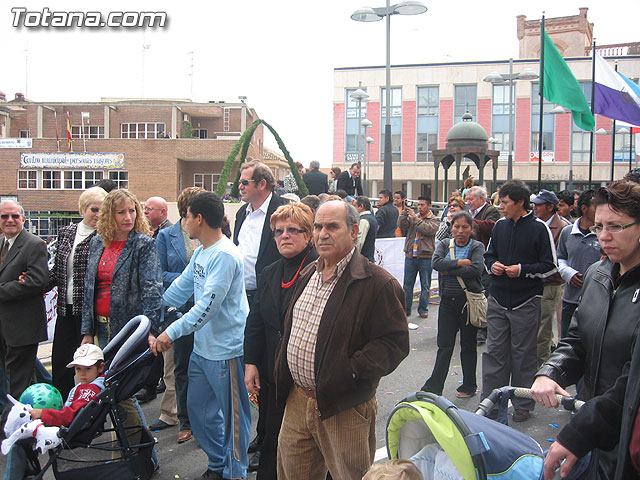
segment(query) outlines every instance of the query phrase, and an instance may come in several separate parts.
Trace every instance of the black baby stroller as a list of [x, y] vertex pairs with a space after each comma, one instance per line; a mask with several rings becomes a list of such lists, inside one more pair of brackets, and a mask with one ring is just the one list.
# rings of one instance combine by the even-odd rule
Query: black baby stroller
[[[129, 401], [135, 392], [141, 388], [147, 376], [154, 357], [148, 347], [150, 323], [146, 316], [140, 315], [130, 320], [104, 349], [105, 365], [105, 388], [78, 413], [68, 428], [61, 427], [58, 434], [62, 439], [62, 444], [49, 452], [50, 458], [35, 479], [41, 479], [47, 469], [52, 465], [55, 478], [63, 480], [98, 480], [129, 479], [144, 480], [153, 476], [154, 466], [151, 458], [154, 440], [149, 430], [141, 425], [124, 425], [128, 414], [119, 402]], [[106, 417], [110, 419], [112, 427], [106, 428]]]
[[[515, 396], [530, 398], [529, 390], [511, 387], [504, 387], [493, 391], [491, 395], [483, 400], [475, 414], [458, 408], [446, 398], [429, 393], [417, 392], [398, 403], [390, 415], [387, 425], [387, 442], [388, 458], [393, 459], [401, 458], [410, 459], [417, 465], [425, 480], [444, 479], [485, 480], [489, 478], [505, 480], [529, 480], [542, 478], [544, 452], [538, 443], [527, 435], [507, 426], [508, 401]], [[558, 396], [559, 403], [567, 410], [575, 411], [584, 403], [571, 398]], [[498, 405], [498, 422], [486, 418], [485, 414], [492, 411]]]

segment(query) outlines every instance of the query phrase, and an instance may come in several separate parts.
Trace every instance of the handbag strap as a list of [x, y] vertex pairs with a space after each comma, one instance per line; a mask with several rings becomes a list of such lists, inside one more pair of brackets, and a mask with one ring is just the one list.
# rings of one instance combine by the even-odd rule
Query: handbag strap
[[[450, 256], [452, 260], [456, 260], [455, 255], [455, 251], [454, 244], [455, 240], [451, 237], [449, 245]], [[457, 279], [461, 287], [466, 294], [467, 291], [466, 287], [464, 283], [464, 282], [460, 276], [456, 276]]]

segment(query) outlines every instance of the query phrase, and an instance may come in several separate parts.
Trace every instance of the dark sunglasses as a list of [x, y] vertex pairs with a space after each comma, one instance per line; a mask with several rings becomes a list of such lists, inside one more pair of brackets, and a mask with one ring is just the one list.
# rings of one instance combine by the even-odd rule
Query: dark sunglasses
[[98, 213], [100, 211], [100, 207], [90, 207], [90, 211], [93, 213]]
[[10, 217], [14, 220], [19, 220], [22, 216], [19, 214], [10, 214], [12, 215], [6, 214], [1, 214], [0, 217], [2, 220], [6, 220]]
[[292, 227], [288, 227], [285, 229], [275, 229], [274, 231], [274, 235], [276, 238], [282, 236], [286, 229], [286, 233], [291, 236], [296, 236], [299, 234], [305, 233], [305, 230], [299, 229]]
[[252, 179], [248, 180], [244, 179], [242, 180], [240, 180], [240, 184], [244, 185], [242, 186], [247, 186], [250, 182], [254, 182], [256, 181]]

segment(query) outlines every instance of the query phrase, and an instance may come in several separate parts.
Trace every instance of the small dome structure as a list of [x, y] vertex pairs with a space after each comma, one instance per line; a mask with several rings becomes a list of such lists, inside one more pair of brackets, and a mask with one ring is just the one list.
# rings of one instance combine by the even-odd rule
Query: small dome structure
[[462, 121], [454, 125], [449, 131], [446, 136], [447, 143], [452, 142], [455, 144], [462, 143], [468, 144], [482, 143], [486, 145], [488, 138], [488, 134], [482, 126], [476, 122], [472, 121], [472, 117], [471, 114], [467, 112], [462, 117]]

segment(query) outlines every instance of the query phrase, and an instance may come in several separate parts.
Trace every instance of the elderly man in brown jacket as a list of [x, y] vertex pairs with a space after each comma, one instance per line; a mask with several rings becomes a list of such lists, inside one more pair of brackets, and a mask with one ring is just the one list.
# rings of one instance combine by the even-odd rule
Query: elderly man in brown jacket
[[403, 306], [404, 295], [398, 282], [388, 272], [372, 263], [356, 251], [354, 243], [358, 233], [358, 214], [353, 206], [340, 201], [328, 201], [318, 209], [314, 223], [314, 242], [320, 258], [301, 271], [284, 324], [284, 334], [277, 353], [275, 367], [277, 403], [286, 405], [278, 443], [278, 479], [283, 480], [324, 480], [328, 470], [335, 479], [361, 479], [374, 460], [377, 404], [375, 394], [380, 378], [392, 372], [408, 354], [409, 344], [407, 324]]
[[407, 318], [411, 315], [413, 299], [413, 290], [418, 272], [420, 276], [421, 290], [418, 307], [418, 313], [422, 319], [428, 317], [428, 304], [430, 292], [432, 269], [431, 260], [435, 247], [435, 234], [439, 229], [440, 221], [431, 211], [431, 198], [420, 196], [418, 200], [418, 213], [414, 212], [412, 208], [406, 206], [400, 215], [398, 221], [398, 226], [407, 231], [405, 245], [404, 286]]

